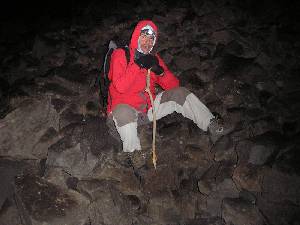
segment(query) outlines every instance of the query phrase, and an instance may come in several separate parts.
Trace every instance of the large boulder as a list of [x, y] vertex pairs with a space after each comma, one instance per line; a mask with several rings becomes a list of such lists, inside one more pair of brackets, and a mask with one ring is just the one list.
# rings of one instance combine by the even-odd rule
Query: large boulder
[[0, 142], [0, 155], [3, 156], [12, 157], [22, 159], [39, 159], [46, 158], [47, 154], [48, 148], [56, 139], [56, 133], [59, 127], [59, 116], [51, 103], [51, 99], [47, 97], [42, 97], [38, 99], [29, 98], [25, 100], [14, 110], [5, 117], [0, 123], [4, 125], [1, 129]]
[[100, 162], [101, 154], [108, 155], [113, 148], [113, 141], [110, 137], [106, 129], [105, 120], [98, 118], [87, 118], [86, 122], [78, 123], [72, 123], [61, 130], [61, 139], [49, 147], [48, 155], [46, 164], [48, 168], [56, 167], [62, 169], [71, 175], [76, 177], [83, 178], [89, 176], [93, 176], [93, 171]]
[[227, 224], [244, 225], [263, 225], [264, 221], [263, 217], [256, 206], [251, 203], [240, 198], [225, 198], [222, 204], [222, 216]]
[[263, 196], [264, 198], [269, 200], [270, 201], [279, 203], [280, 202], [286, 202], [284, 201], [290, 202], [296, 205], [299, 205], [300, 201], [300, 178], [298, 175], [294, 174], [290, 174], [279, 171], [276, 169], [267, 169], [266, 171], [265, 169], [264, 177], [262, 185], [263, 189]]
[[220, 216], [222, 211], [222, 203], [224, 198], [235, 198], [239, 196], [239, 191], [234, 183], [232, 179], [226, 178], [228, 179], [224, 179], [224, 181], [216, 185], [215, 190], [212, 191], [209, 195], [207, 199], [207, 210], [211, 215], [216, 216]]
[[33, 175], [25, 175], [17, 177], [16, 182], [16, 188], [18, 195], [20, 199], [24, 205], [28, 215], [33, 224], [58, 225], [63, 223], [69, 225], [81, 225], [85, 224], [88, 220], [87, 207], [89, 204], [89, 200], [82, 195], [78, 194], [77, 192], [65, 190], [37, 176]]
[[88, 208], [90, 221], [91, 224], [105, 224], [110, 225], [119, 224], [130, 225], [135, 220], [137, 215], [141, 209], [141, 203], [138, 197], [131, 195], [125, 195], [121, 193], [116, 189], [115, 190], [114, 182], [102, 180], [103, 181], [91, 180], [90, 181], [86, 181], [80, 185], [80, 190], [86, 192], [92, 201]]
[[263, 173], [262, 174], [263, 169], [261, 166], [257, 166], [250, 164], [244, 164], [240, 165], [234, 170], [233, 179], [240, 189], [244, 189], [251, 192], [257, 193], [262, 191], [262, 187]]

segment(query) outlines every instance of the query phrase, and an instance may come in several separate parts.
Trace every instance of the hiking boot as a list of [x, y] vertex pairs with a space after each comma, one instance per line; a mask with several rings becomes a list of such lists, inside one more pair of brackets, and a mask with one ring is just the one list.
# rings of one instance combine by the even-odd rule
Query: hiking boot
[[149, 149], [145, 150], [135, 150], [134, 152], [130, 153], [130, 157], [132, 165], [135, 169], [141, 168], [142, 167], [146, 165], [148, 160], [150, 159], [151, 154], [151, 150]]
[[152, 147], [152, 128], [149, 128], [149, 126], [140, 126], [138, 129], [138, 137], [139, 137], [142, 149], [148, 149]]
[[116, 154], [116, 159], [117, 163], [118, 163], [122, 166], [123, 166], [127, 168], [131, 167], [132, 165], [130, 154], [131, 153], [124, 152], [122, 151]]
[[230, 133], [234, 130], [234, 126], [232, 125], [228, 125], [223, 123], [225, 122], [221, 119], [217, 118], [212, 118], [208, 127], [208, 131], [210, 136], [210, 138], [213, 144], [215, 144], [221, 137]]

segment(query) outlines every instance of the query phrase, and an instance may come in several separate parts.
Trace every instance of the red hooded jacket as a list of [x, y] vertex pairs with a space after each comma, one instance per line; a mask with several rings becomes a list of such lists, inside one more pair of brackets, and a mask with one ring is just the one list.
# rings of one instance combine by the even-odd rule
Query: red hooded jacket
[[[145, 91], [147, 69], [141, 69], [134, 61], [134, 55], [138, 45], [138, 40], [141, 30], [144, 26], [149, 25], [156, 31], [156, 44], [157, 42], [157, 27], [151, 20], [143, 20], [138, 23], [133, 32], [129, 46], [130, 56], [130, 60], [128, 65], [124, 49], [116, 49], [112, 54], [110, 64], [110, 70], [108, 76], [111, 81], [109, 88], [108, 104], [107, 111], [109, 113], [119, 104], [127, 104], [133, 107], [138, 111], [142, 112], [146, 112], [151, 106], [149, 95]], [[158, 76], [151, 72], [150, 89], [154, 100], [155, 98], [155, 84], [160, 85], [165, 91], [179, 86], [179, 81], [167, 67], [161, 58], [157, 55], [156, 55], [159, 61], [160, 66], [164, 69], [164, 76]]]

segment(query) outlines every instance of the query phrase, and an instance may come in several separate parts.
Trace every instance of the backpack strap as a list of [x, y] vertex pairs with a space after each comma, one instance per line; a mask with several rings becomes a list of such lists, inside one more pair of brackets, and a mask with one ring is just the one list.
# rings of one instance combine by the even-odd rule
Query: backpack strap
[[130, 61], [130, 51], [128, 46], [127, 45], [120, 48], [124, 50], [127, 62], [127, 65]]
[[[113, 42], [111, 41], [109, 45], [109, 49], [105, 56], [104, 63], [102, 67], [103, 75], [101, 76], [102, 75], [99, 76], [100, 92], [100, 98], [102, 101], [102, 105], [106, 110], [108, 98], [110, 97], [108, 91], [109, 93], [109, 86], [111, 81], [109, 80], [108, 75], [110, 67], [110, 63], [112, 52], [116, 49], [118, 49], [117, 45]], [[130, 61], [130, 51], [128, 46], [122, 46], [124, 47], [119, 47], [119, 49], [123, 49], [125, 53], [127, 64], [128, 65]]]

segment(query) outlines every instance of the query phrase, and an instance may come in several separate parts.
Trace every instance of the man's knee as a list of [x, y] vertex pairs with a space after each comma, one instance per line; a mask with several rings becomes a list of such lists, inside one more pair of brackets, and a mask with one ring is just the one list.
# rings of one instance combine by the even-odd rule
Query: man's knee
[[114, 118], [116, 122], [118, 127], [121, 127], [129, 123], [136, 122], [137, 120], [137, 114], [136, 110], [132, 107], [126, 104], [120, 104], [116, 106], [116, 107], [112, 112]]
[[174, 101], [178, 104], [182, 106], [183, 105], [185, 101], [187, 96], [191, 93], [190, 91], [183, 87], [178, 87], [164, 92], [162, 96], [160, 104], [161, 103], [162, 103], [170, 101]]

